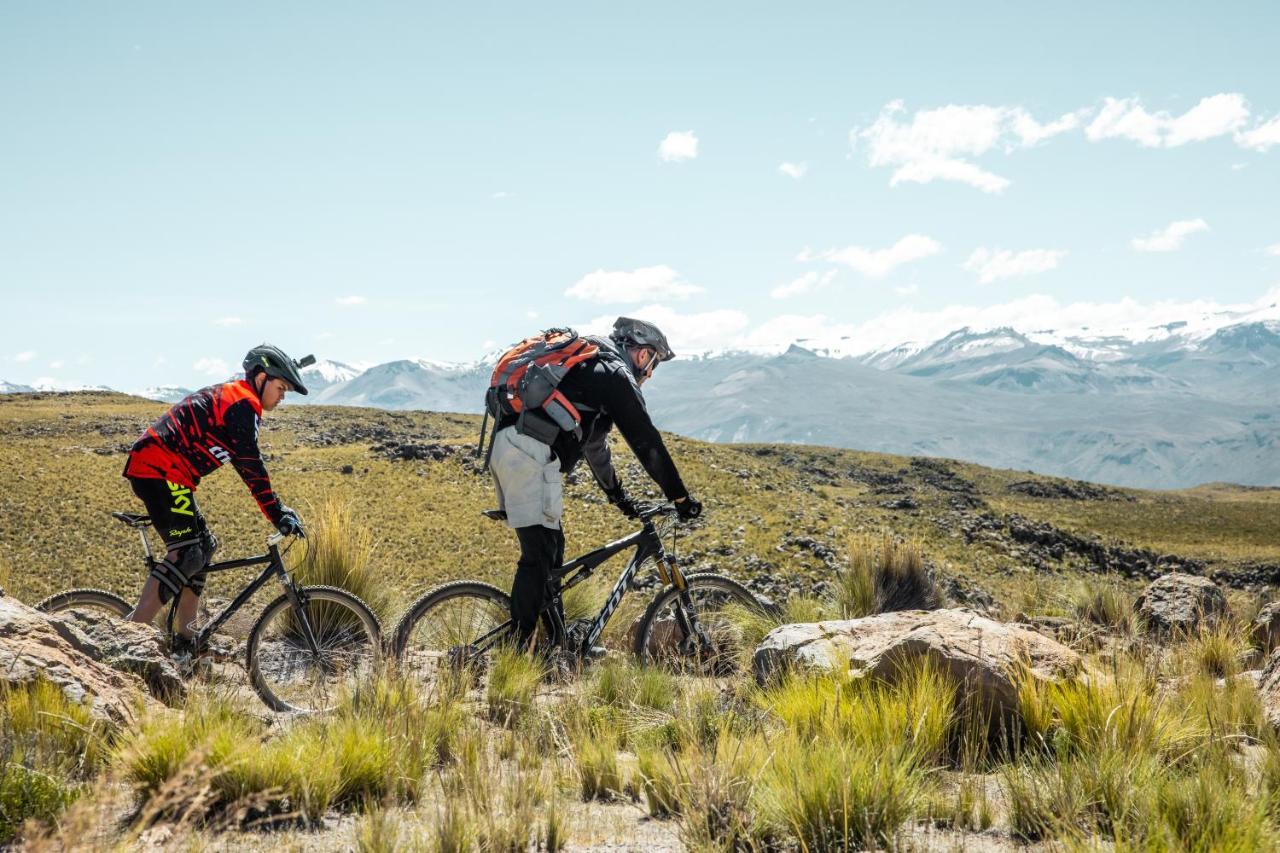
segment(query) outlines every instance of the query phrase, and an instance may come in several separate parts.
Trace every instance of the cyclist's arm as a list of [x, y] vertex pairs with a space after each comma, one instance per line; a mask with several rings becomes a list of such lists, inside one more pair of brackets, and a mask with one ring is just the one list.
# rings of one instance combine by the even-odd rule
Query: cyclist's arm
[[234, 403], [227, 411], [224, 420], [230, 445], [231, 463], [246, 484], [263, 514], [273, 524], [280, 522], [282, 505], [273, 490], [267, 470], [258, 446], [258, 417], [247, 400]]
[[687, 497], [688, 493], [676, 467], [659, 433], [648, 414], [640, 389], [628, 374], [618, 371], [612, 372], [607, 397], [606, 410], [641, 464], [669, 500], [680, 501]]
[[591, 434], [583, 445], [582, 452], [595, 479], [600, 488], [607, 493], [612, 492], [620, 486], [620, 480], [612, 463], [611, 452], [608, 442], [608, 433], [612, 424], [606, 415], [600, 414], [593, 425]]

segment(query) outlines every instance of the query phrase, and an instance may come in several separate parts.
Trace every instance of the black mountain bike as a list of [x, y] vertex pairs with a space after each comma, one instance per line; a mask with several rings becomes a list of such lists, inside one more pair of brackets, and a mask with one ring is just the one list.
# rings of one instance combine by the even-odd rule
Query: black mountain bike
[[[263, 572], [194, 634], [195, 658], [211, 650], [210, 637], [274, 576], [282, 583], [284, 593], [267, 605], [248, 633], [244, 661], [251, 683], [264, 703], [277, 712], [315, 713], [330, 710], [342, 691], [373, 673], [381, 657], [381, 631], [377, 618], [357, 596], [332, 586], [298, 586], [286, 570], [279, 544], [286, 537], [276, 533], [267, 538], [267, 554], [208, 564], [206, 574], [265, 564]], [[113, 593], [95, 589], [73, 589], [53, 595], [36, 604], [37, 609], [51, 613], [82, 610], [95, 611], [122, 618], [132, 612], [132, 605]], [[117, 512], [111, 515], [140, 533], [148, 575], [156, 564], [145, 531], [151, 523], [149, 516]], [[172, 598], [163, 630], [171, 642], [176, 631], [178, 596]]]
[[[713, 573], [683, 574], [672, 555], [663, 548], [662, 532], [654, 520], [677, 513], [672, 503], [639, 507], [642, 530], [569, 561], [553, 573], [553, 592], [540, 615], [554, 620], [561, 646], [579, 663], [589, 658], [608, 622], [643, 564], [654, 562], [663, 585], [635, 628], [631, 640], [632, 652], [644, 662], [668, 666], [679, 671], [707, 675], [725, 675], [737, 670], [745, 657], [745, 627], [751, 620], [774, 616], [777, 608], [759, 599], [735, 580]], [[485, 582], [459, 581], [436, 587], [414, 602], [400, 620], [395, 632], [394, 651], [402, 665], [414, 674], [431, 680], [444, 666], [452, 670], [472, 662], [482, 662], [489, 652], [504, 642], [515, 641], [508, 594]], [[616, 554], [634, 546], [634, 554], [596, 617], [563, 624], [559, 606], [564, 592], [591, 577], [595, 568]], [[506, 518], [502, 511], [490, 510], [483, 514], [498, 521]]]

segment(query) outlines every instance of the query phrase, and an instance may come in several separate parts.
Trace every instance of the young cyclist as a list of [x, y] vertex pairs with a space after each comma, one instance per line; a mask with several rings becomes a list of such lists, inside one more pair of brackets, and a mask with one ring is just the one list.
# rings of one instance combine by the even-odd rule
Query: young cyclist
[[276, 409], [288, 390], [307, 395], [299, 369], [314, 360], [310, 356], [297, 363], [276, 347], [264, 343], [250, 350], [243, 360], [244, 377], [201, 389], [174, 405], [139, 437], [130, 449], [124, 473], [166, 545], [167, 553], [146, 581], [137, 604], [128, 619], [148, 624], [175, 595], [180, 595], [174, 654], [192, 653], [193, 624], [204, 583], [204, 571], [218, 544], [196, 502], [195, 491], [202, 478], [229, 462], [242, 477], [266, 518], [284, 535], [304, 535], [298, 514], [280, 502], [273, 490], [258, 445], [258, 427], [261, 414]]

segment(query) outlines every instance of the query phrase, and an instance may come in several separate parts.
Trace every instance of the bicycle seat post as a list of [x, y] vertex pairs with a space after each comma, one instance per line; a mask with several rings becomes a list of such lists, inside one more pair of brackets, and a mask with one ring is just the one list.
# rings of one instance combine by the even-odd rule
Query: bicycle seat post
[[141, 540], [144, 552], [144, 565], [150, 570], [154, 563], [154, 557], [145, 533], [145, 527], [138, 527], [137, 530]]

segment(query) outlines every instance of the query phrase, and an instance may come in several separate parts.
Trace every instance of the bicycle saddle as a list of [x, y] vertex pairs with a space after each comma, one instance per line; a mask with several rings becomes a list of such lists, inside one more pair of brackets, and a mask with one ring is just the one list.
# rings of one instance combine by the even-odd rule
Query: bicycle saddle
[[112, 516], [129, 526], [137, 528], [148, 526], [152, 523], [149, 515], [143, 515], [118, 512], [112, 512]]

